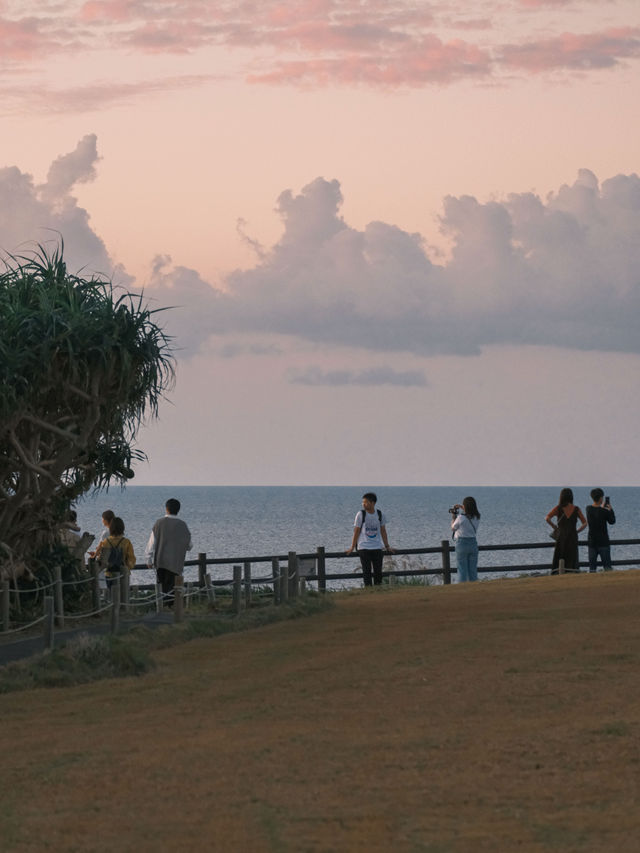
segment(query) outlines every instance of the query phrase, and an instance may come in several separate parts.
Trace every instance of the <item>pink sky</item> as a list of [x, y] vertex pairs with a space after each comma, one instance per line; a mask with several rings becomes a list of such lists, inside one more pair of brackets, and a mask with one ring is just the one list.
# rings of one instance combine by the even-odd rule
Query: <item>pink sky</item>
[[636, 484], [635, 431], [640, 386], [638, 327], [640, 316], [640, 8], [635, 0], [479, 0], [475, 3], [318, 0], [297, 3], [110, 0], [39, 2], [0, 0], [0, 247], [8, 251], [62, 232], [71, 265], [105, 272], [132, 289], [142, 288], [155, 305], [178, 305], [166, 321], [179, 346], [178, 384], [157, 421], [139, 436], [151, 461], [138, 470], [137, 483], [226, 484]]

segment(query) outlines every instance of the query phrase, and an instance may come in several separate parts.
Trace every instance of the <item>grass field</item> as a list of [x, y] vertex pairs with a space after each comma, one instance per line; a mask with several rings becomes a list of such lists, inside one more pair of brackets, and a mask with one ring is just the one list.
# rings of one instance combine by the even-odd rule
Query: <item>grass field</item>
[[640, 572], [514, 579], [447, 587], [413, 587], [336, 594], [337, 607], [310, 617], [155, 651], [156, 670], [139, 678], [107, 680], [79, 687], [32, 690], [0, 696], [2, 763], [0, 850], [7, 851], [237, 851], [279, 853], [342, 851], [427, 851], [431, 853], [474, 853], [478, 851], [597, 851], [601, 853], [636, 853], [640, 836]]

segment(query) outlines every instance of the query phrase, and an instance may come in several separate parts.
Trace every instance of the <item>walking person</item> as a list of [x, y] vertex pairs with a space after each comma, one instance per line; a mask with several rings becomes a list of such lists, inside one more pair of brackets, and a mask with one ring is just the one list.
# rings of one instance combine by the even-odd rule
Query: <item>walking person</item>
[[458, 576], [458, 583], [477, 581], [478, 552], [477, 531], [480, 520], [480, 515], [475, 499], [469, 495], [463, 499], [462, 504], [455, 504], [450, 511], [453, 516], [451, 525], [455, 547]]
[[156, 570], [157, 580], [160, 585], [168, 607], [172, 607], [176, 578], [183, 573], [186, 552], [192, 548], [191, 534], [186, 523], [177, 517], [181, 507], [179, 500], [172, 498], [165, 503], [165, 516], [157, 520], [153, 526], [147, 546], [146, 553], [147, 566]]
[[[573, 491], [569, 488], [563, 488], [560, 493], [558, 504], [546, 515], [545, 520], [553, 529], [556, 545], [554, 550], [552, 566], [552, 574], [559, 574], [559, 562], [563, 559], [565, 572], [579, 573], [578, 546], [578, 534], [587, 527], [587, 521], [579, 507], [575, 506], [573, 502]], [[581, 527], [577, 528], [578, 519], [581, 523]], [[555, 524], [553, 518], [558, 519]]]
[[593, 573], [597, 572], [597, 561], [600, 556], [604, 571], [612, 571], [610, 542], [608, 530], [608, 525], [614, 525], [616, 521], [615, 514], [610, 504], [609, 497], [605, 498], [603, 490], [598, 487], [592, 490], [590, 494], [593, 502], [586, 510], [586, 515], [588, 526], [588, 547], [589, 571]]
[[383, 548], [390, 553], [394, 550], [389, 545], [386, 528], [386, 517], [380, 510], [376, 510], [377, 496], [372, 492], [368, 492], [363, 495], [362, 502], [362, 509], [356, 514], [352, 541], [350, 548], [346, 552], [348, 556], [357, 548], [360, 559], [365, 586], [382, 585]]

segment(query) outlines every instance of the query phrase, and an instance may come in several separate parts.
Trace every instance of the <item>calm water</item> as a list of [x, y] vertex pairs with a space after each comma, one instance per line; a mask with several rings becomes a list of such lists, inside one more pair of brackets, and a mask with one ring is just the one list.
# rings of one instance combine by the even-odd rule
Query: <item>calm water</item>
[[[138, 562], [143, 562], [146, 543], [154, 521], [164, 513], [164, 503], [169, 496], [178, 498], [182, 505], [180, 516], [187, 522], [192, 533], [194, 547], [188, 557], [195, 558], [199, 551], [211, 557], [240, 557], [313, 551], [322, 544], [328, 551], [342, 551], [350, 545], [354, 518], [361, 504], [363, 487], [156, 487], [131, 486], [84, 498], [77, 506], [79, 525], [100, 537], [102, 510], [110, 508], [125, 521], [127, 535], [132, 541]], [[480, 544], [503, 544], [547, 541], [550, 528], [544, 522], [545, 515], [558, 502], [558, 487], [476, 487], [463, 490], [457, 487], [371, 487], [378, 493], [378, 506], [386, 515], [390, 544], [399, 548], [438, 546], [450, 533], [448, 507], [470, 493], [476, 498], [482, 518], [478, 536]], [[608, 489], [618, 521], [610, 534], [614, 539], [639, 538], [640, 487]], [[551, 550], [525, 552], [500, 552], [480, 555], [480, 565], [532, 564], [551, 560]], [[583, 511], [590, 501], [588, 488], [574, 488], [575, 501]], [[327, 572], [349, 571], [352, 563], [345, 561], [329, 561]], [[638, 556], [638, 547], [615, 548], [614, 558]], [[416, 557], [422, 565], [440, 566], [438, 554]], [[214, 576], [229, 576], [229, 567], [221, 567]], [[581, 559], [586, 559], [586, 551], [581, 549]]]

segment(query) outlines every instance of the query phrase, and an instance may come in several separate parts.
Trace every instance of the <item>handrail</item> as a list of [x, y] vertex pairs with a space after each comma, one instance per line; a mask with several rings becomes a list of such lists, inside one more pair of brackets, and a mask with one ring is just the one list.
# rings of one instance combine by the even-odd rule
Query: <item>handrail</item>
[[[191, 559], [185, 561], [185, 567], [195, 567], [219, 565], [271, 563], [275, 560], [285, 563], [289, 558], [289, 553], [276, 555], [241, 556], [229, 557], [210, 557], [203, 555], [205, 559]], [[479, 544], [479, 551], [485, 552], [545, 550], [555, 547], [555, 541], [544, 541], [531, 543]], [[479, 566], [478, 571], [482, 573], [501, 573], [515, 571], [532, 571], [549, 569], [549, 563], [541, 563], [489, 566]], [[447, 540], [443, 540], [442, 545], [416, 548], [393, 548], [393, 556], [429, 554], [442, 554]], [[388, 575], [402, 576], [436, 574], [442, 573], [442, 568], [401, 569], [384, 572]], [[335, 551], [331, 552], [323, 550], [324, 559], [357, 559], [357, 552]], [[611, 540], [611, 546], [640, 545], [640, 538]], [[640, 560], [626, 559], [611, 560], [613, 566], [640, 565]], [[339, 573], [331, 573], [326, 575], [332, 579], [345, 579], [357, 577], [352, 571], [347, 574]], [[319, 556], [317, 551], [296, 554], [299, 559], [315, 559]], [[132, 571], [150, 570], [146, 564], [136, 564]], [[455, 549], [454, 543], [448, 542], [448, 553], [453, 553]], [[578, 541], [578, 547], [587, 547], [587, 540]], [[307, 579], [318, 580], [318, 574], [309, 574]], [[252, 583], [263, 581], [266, 579], [253, 578]], [[450, 571], [455, 572], [456, 568], [452, 566]]]

